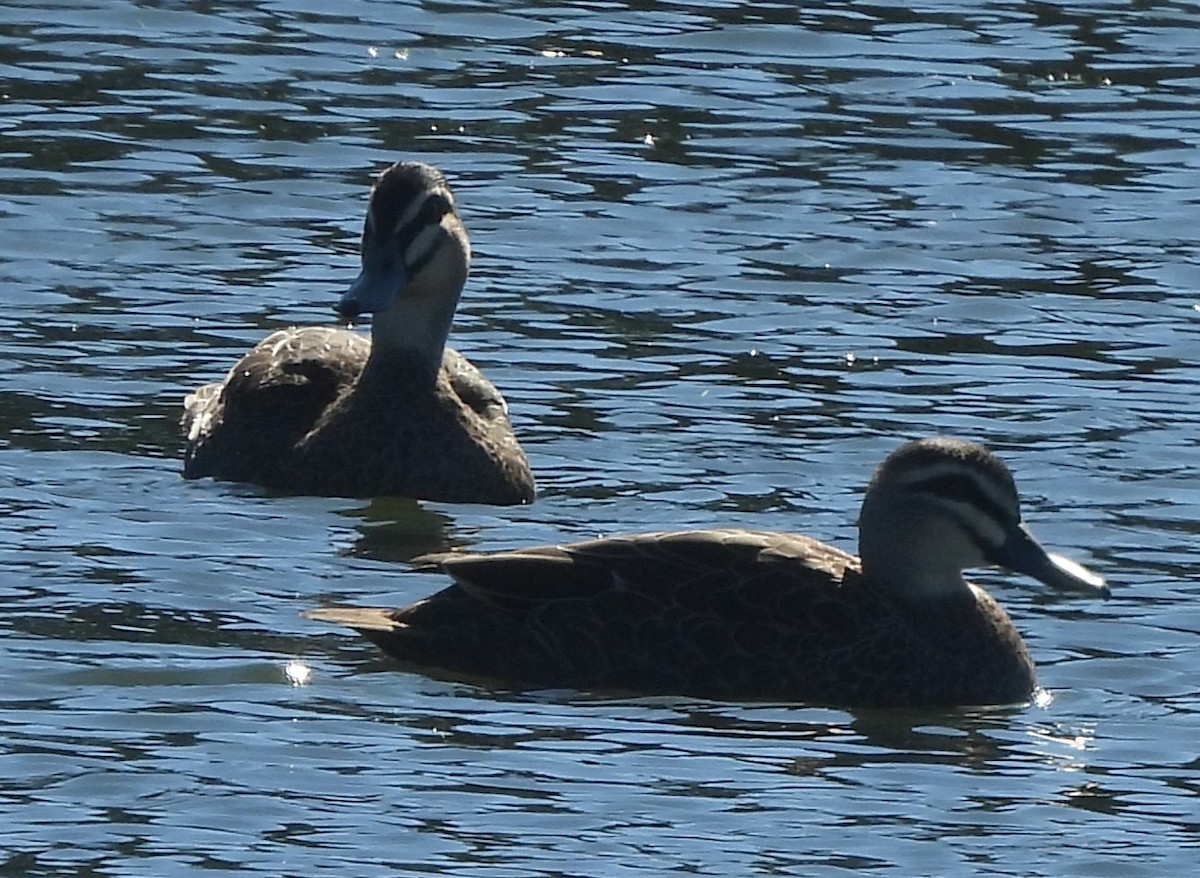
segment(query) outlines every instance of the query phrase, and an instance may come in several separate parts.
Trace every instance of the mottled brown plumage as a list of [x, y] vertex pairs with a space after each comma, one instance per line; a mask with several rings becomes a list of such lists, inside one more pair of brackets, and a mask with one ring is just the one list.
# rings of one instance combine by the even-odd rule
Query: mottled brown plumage
[[274, 332], [243, 357], [220, 383], [206, 385], [187, 397], [183, 424], [187, 438], [183, 475], [249, 482], [294, 493], [349, 496], [395, 495], [448, 502], [527, 503], [535, 498], [533, 477], [510, 423], [502, 394], [465, 357], [444, 345], [469, 263], [469, 245], [445, 179], [435, 169], [416, 163], [401, 163], [383, 172], [373, 191], [363, 235], [363, 271], [339, 306], [345, 315], [376, 311], [371, 339], [338, 327], [295, 327]]
[[529, 686], [560, 686], [810, 702], [836, 705], [907, 706], [1011, 703], [1028, 698], [1037, 683], [1033, 663], [1009, 616], [985, 591], [962, 580], [963, 561], [1007, 564], [1055, 587], [1104, 593], [1100, 579], [1042, 550], [1022, 526], [1011, 476], [998, 458], [970, 443], [938, 439], [905, 445], [879, 468], [864, 503], [863, 533], [896, 523], [897, 539], [874, 533], [864, 561], [805, 536], [735, 530], [643, 534], [493, 554], [446, 554], [417, 560], [449, 573], [455, 585], [399, 610], [336, 608], [311, 611], [310, 617], [352, 627], [404, 662]]

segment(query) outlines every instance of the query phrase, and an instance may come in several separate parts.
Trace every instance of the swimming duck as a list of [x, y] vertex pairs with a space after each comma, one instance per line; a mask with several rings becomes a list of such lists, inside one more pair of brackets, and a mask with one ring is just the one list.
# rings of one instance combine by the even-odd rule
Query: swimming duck
[[186, 439], [183, 476], [190, 479], [206, 476], [253, 483], [289, 492], [333, 496], [402, 496], [435, 501], [516, 504], [533, 502], [536, 488], [526, 458], [511, 428], [505, 401], [495, 386], [463, 356], [445, 344], [469, 267], [471, 247], [448, 183], [438, 169], [419, 162], [400, 162], [383, 171], [372, 188], [361, 243], [361, 272], [336, 307], [346, 319], [372, 312], [371, 339], [340, 327], [292, 327], [274, 332], [243, 357], [221, 382], [204, 386], [186, 397], [183, 423]]
[[859, 558], [806, 536], [739, 530], [651, 533], [490, 554], [440, 554], [416, 561], [449, 573], [454, 585], [402, 609], [326, 608], [307, 612], [308, 617], [354, 628], [401, 661], [526, 686], [615, 689], [720, 698], [786, 700], [841, 706], [937, 706], [1006, 704], [1027, 700], [1036, 688], [1035, 664], [1007, 614], [987, 592], [963, 579], [965, 568], [994, 564], [1027, 574], [1054, 588], [1108, 596], [1104, 580], [1072, 561], [1046, 552], [1023, 525], [1013, 475], [995, 455], [975, 443], [934, 437], [902, 445], [878, 468], [866, 491], [859, 520]]

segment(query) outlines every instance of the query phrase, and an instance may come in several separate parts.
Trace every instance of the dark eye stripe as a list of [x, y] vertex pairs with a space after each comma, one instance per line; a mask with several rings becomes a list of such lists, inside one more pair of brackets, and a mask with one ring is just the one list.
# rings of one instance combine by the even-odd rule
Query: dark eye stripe
[[974, 479], [959, 473], [945, 473], [912, 482], [907, 490], [926, 493], [942, 498], [964, 503], [979, 509], [992, 519], [1007, 527], [1015, 524], [1020, 520], [1009, 509], [994, 500]]
[[437, 223], [441, 217], [453, 209], [445, 195], [435, 192], [423, 193], [417, 213], [409, 215], [409, 210], [395, 211], [392, 216], [387, 218], [393, 224], [392, 235], [403, 236], [409, 241], [422, 226]]
[[[453, 206], [447, 197], [440, 193], [430, 193], [426, 197], [417, 214], [406, 222], [397, 225], [394, 231], [394, 246], [398, 252], [406, 254], [422, 231], [428, 227], [437, 226], [443, 216], [453, 212]], [[422, 251], [411, 261], [406, 261], [406, 268], [410, 274], [416, 274], [431, 258], [437, 246], [431, 246]]]
[[[406, 271], [410, 277], [420, 272], [431, 259], [440, 247], [444, 235], [439, 228], [439, 235], [430, 236], [424, 249], [414, 255], [404, 250], [404, 263]], [[418, 228], [418, 232], [426, 228], [426, 225]]]

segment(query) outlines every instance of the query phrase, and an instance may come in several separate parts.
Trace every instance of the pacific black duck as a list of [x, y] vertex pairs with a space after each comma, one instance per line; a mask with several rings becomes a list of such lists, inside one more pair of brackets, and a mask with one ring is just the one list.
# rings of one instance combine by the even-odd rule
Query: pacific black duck
[[935, 437], [906, 444], [886, 458], [867, 487], [859, 520], [860, 559], [808, 537], [779, 533], [727, 530], [643, 534], [490, 554], [444, 554], [417, 561], [449, 573], [454, 585], [402, 609], [328, 608], [308, 612], [309, 617], [352, 627], [404, 662], [526, 686], [596, 688], [723, 698], [784, 700], [848, 706], [930, 706], [1002, 704], [1027, 700], [1036, 688], [1035, 665], [1009, 616], [987, 592], [963, 579], [963, 569], [994, 564], [1027, 574], [1054, 588], [1107, 596], [1104, 580], [1075, 563], [1045, 551], [1022, 523], [1014, 479], [1001, 460], [978, 444]]
[[274, 332], [241, 359], [221, 382], [207, 385], [186, 397], [183, 425], [186, 436], [184, 478], [213, 477], [256, 484], [295, 493], [341, 496], [395, 495], [435, 501], [504, 504], [531, 503], [535, 498], [534, 479], [509, 421], [507, 406], [498, 389], [463, 356], [445, 345], [470, 264], [470, 246], [451, 191], [441, 171], [419, 162], [401, 162], [383, 171], [373, 187], [361, 242], [362, 270], [337, 307], [345, 318], [373, 312], [371, 339], [340, 327], [294, 327]]

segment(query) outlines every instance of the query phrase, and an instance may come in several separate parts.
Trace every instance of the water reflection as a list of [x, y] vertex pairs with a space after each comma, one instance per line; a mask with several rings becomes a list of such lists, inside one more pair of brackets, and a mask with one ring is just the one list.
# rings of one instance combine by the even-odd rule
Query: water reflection
[[349, 553], [353, 557], [389, 562], [406, 562], [419, 555], [446, 551], [468, 545], [468, 540], [455, 534], [452, 518], [444, 512], [430, 509], [415, 501], [402, 498], [376, 498], [360, 509], [347, 509], [339, 513], [351, 521], [358, 536]]
[[[1194, 869], [1196, 612], [1187, 550], [1200, 518], [1196, 456], [1196, 13], [1186, 6], [1018, 4], [891, 6], [624, 3], [593, 7], [386, 5], [349, 1], [333, 12], [288, 6], [10, 5], [0, 17], [3, 87], [0, 234], [0, 559], [3, 563], [6, 870], [15, 874], [213, 869], [242, 874], [345, 870], [367, 878], [408, 874], [812, 873], [869, 869], [881, 874], [1001, 872], [1153, 875]], [[487, 550], [642, 529], [729, 525], [805, 531], [848, 548], [864, 480], [901, 437], [950, 431], [999, 445], [1029, 495], [1026, 514], [1056, 546], [1094, 546], [1119, 595], [1102, 610], [1047, 603], [994, 579], [1056, 697], [1048, 707], [916, 716], [518, 693], [398, 671], [367, 644], [305, 624], [298, 613], [331, 597], [400, 603], [432, 591], [437, 579], [403, 571], [412, 555], [466, 545]], [[544, 494], [520, 512], [279, 497], [231, 485], [181, 482], [176, 424], [182, 397], [281, 324], [327, 322], [331, 298], [353, 277], [365, 181], [399, 156], [432, 160], [454, 179], [479, 254], [452, 342], [502, 386]], [[282, 668], [296, 658], [314, 668], [310, 684], [294, 688]]]

